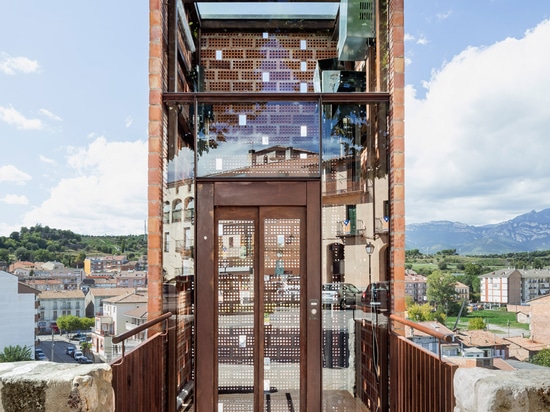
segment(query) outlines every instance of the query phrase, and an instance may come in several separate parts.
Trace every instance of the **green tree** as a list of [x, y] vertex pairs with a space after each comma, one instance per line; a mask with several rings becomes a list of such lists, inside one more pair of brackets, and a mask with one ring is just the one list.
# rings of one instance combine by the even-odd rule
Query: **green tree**
[[550, 349], [546, 348], [548, 349], [543, 349], [529, 359], [529, 362], [538, 365], [543, 366], [550, 367]]
[[450, 301], [454, 301], [456, 298], [456, 291], [455, 289], [456, 281], [455, 277], [449, 274], [444, 274], [439, 271], [435, 271], [427, 277], [427, 296], [429, 301], [440, 311], [445, 311], [446, 303]]
[[476, 277], [482, 274], [482, 267], [480, 264], [472, 263], [467, 263], [465, 266], [464, 271], [466, 276], [469, 276]]
[[60, 330], [64, 330], [70, 332], [78, 331], [80, 330], [85, 331], [83, 330], [89, 331], [91, 326], [94, 324], [94, 319], [82, 318], [77, 317], [73, 315], [66, 315], [58, 317], [57, 322], [58, 326]]
[[478, 330], [485, 329], [486, 325], [484, 321], [481, 317], [476, 317], [474, 318], [470, 318], [468, 321], [468, 330]]
[[409, 319], [420, 322], [421, 321], [429, 321], [434, 319], [434, 308], [430, 305], [426, 303], [422, 305], [414, 304], [409, 307], [407, 311]]
[[32, 253], [24, 247], [19, 247], [15, 250], [15, 254], [18, 260], [23, 261], [28, 261], [32, 259]]
[[26, 346], [21, 347], [20, 345], [12, 346], [11, 345], [4, 348], [3, 352], [0, 353], [0, 362], [12, 362], [25, 361], [29, 361], [33, 359], [30, 347]]
[[81, 318], [82, 324], [83, 325], [82, 330], [86, 330], [87, 331], [91, 330], [91, 328], [95, 326], [95, 318], [91, 318], [83, 317], [85, 318]]

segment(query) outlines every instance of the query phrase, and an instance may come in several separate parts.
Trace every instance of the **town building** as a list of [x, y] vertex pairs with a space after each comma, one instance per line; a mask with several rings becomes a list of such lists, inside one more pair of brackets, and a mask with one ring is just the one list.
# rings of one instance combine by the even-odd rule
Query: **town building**
[[[193, 383], [197, 410], [214, 410], [235, 392], [246, 410], [264, 410], [264, 388], [276, 385], [279, 391], [299, 390], [300, 410], [320, 410], [324, 395], [335, 389], [339, 379], [323, 379], [323, 359], [341, 358], [340, 345], [324, 345], [321, 336], [349, 337], [348, 323], [342, 315], [339, 322], [327, 322], [321, 307], [322, 283], [345, 282], [364, 287], [376, 282], [390, 282], [391, 312], [405, 313], [404, 244], [404, 85], [403, 6], [400, 1], [370, 0], [363, 1], [295, 2], [249, 2], [245, 11], [231, 2], [175, 1], [150, 3], [149, 113], [148, 316], [155, 319], [169, 310], [177, 315], [177, 353], [182, 354], [180, 378], [182, 386]], [[291, 279], [296, 285], [292, 294], [282, 292]]]
[[19, 282], [17, 277], [4, 271], [0, 271], [0, 312], [2, 315], [2, 328], [0, 328], [0, 353], [8, 346], [18, 346], [22, 347], [26, 346], [31, 348], [31, 353], [34, 354], [35, 337], [38, 319], [36, 297], [39, 292]]
[[533, 269], [531, 270], [520, 270], [522, 277], [522, 302], [528, 302], [541, 296], [547, 295], [550, 291], [550, 269]]
[[485, 274], [480, 275], [480, 302], [490, 304], [503, 305], [510, 304], [517, 305], [521, 304], [522, 280], [522, 275], [520, 271], [516, 269], [511, 268], [509, 269], [502, 269]]
[[[121, 346], [112, 344], [112, 337], [122, 333], [133, 329], [137, 326], [145, 323], [147, 311], [147, 295], [133, 292], [108, 298], [103, 301], [104, 310], [102, 315], [95, 317], [95, 326], [92, 331], [92, 346], [93, 350], [105, 359], [110, 360], [118, 356], [121, 352]], [[125, 347], [130, 348], [137, 345], [146, 338], [146, 332], [140, 332], [140, 333], [125, 341]]]
[[[429, 351], [442, 356], [459, 356], [461, 349], [457, 342], [442, 343], [439, 339], [420, 330], [409, 328], [408, 335], [407, 335], [410, 340]], [[444, 325], [436, 321], [424, 321], [422, 322], [416, 322], [420, 325], [446, 335], [454, 335], [453, 331], [452, 331]]]
[[470, 348], [470, 353], [474, 353], [473, 349], [482, 353], [480, 357], [491, 358], [499, 358], [506, 359], [509, 357], [508, 342], [501, 337], [494, 333], [486, 330], [464, 330], [457, 334], [457, 338], [461, 343], [464, 348]]
[[113, 255], [107, 256], [89, 257], [84, 260], [84, 272], [88, 275], [92, 275], [93, 273], [100, 272], [116, 271], [132, 269], [134, 267], [127, 266], [129, 262], [126, 256], [122, 255], [117, 256]]
[[458, 302], [462, 302], [464, 301], [469, 302], [470, 298], [470, 294], [468, 286], [460, 282], [456, 282], [455, 286], [456, 294], [456, 298]]
[[114, 278], [116, 282], [116, 288], [145, 288], [147, 285], [147, 271], [126, 270], [128, 271], [122, 271], [116, 274], [115, 274]]
[[98, 316], [102, 316], [104, 313], [104, 301], [107, 299], [118, 296], [130, 294], [135, 292], [135, 289], [123, 287], [120, 288], [114, 287], [110, 288], [90, 288], [86, 294], [85, 299], [85, 316], [92, 318]]
[[85, 298], [84, 293], [80, 290], [54, 290], [52, 291], [43, 291], [38, 295], [39, 313], [41, 321], [56, 321], [59, 316], [63, 316], [72, 315], [78, 317], [85, 317]]
[[406, 295], [411, 297], [414, 303], [422, 305], [422, 304], [427, 303], [427, 286], [426, 277], [418, 274], [413, 271], [408, 270], [405, 274], [405, 291]]
[[530, 334], [531, 341], [550, 345], [550, 295], [547, 295], [534, 299], [529, 302], [530, 310]]

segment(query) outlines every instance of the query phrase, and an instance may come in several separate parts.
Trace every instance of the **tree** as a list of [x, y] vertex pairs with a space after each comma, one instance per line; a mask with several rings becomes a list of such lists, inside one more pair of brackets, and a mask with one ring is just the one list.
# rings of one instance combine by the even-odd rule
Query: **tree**
[[456, 291], [455, 289], [456, 281], [455, 277], [449, 274], [444, 274], [439, 271], [435, 271], [427, 277], [427, 296], [429, 301], [435, 306], [438, 311], [445, 311], [445, 304], [450, 301], [454, 301], [456, 297]]
[[464, 271], [465, 271], [465, 275], [468, 276], [476, 277], [482, 274], [482, 266], [478, 264], [474, 263], [466, 263]]
[[543, 366], [550, 367], [550, 349], [546, 348], [548, 349], [543, 349], [529, 359], [529, 362], [538, 365]]
[[15, 254], [18, 260], [23, 261], [27, 261], [32, 259], [32, 253], [24, 247], [19, 247], [15, 250]]
[[486, 325], [483, 319], [479, 317], [474, 317], [476, 318], [470, 318], [468, 322], [468, 330], [481, 330], [486, 328]]
[[30, 347], [26, 346], [21, 347], [20, 345], [13, 346], [9, 346], [5, 347], [2, 353], [0, 353], [0, 362], [12, 362], [25, 361], [29, 361], [33, 359]]
[[414, 304], [410, 306], [407, 310], [408, 316], [411, 320], [420, 322], [421, 321], [429, 321], [434, 319], [433, 314], [435, 309], [430, 305], [426, 303], [422, 305]]
[[[70, 332], [81, 330], [89, 330], [91, 326], [86, 318], [80, 318], [73, 315], [64, 315], [57, 318], [57, 324], [60, 330], [64, 330]], [[93, 325], [94, 319], [90, 319]]]

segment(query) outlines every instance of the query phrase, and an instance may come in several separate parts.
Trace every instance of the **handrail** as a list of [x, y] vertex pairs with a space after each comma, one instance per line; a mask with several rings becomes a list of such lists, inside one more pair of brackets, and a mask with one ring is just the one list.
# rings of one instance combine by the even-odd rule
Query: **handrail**
[[152, 320], [148, 321], [143, 324], [136, 327], [129, 331], [127, 331], [113, 337], [112, 342], [113, 344], [117, 344], [140, 332], [169, 318], [173, 315], [172, 312], [168, 312]]
[[409, 320], [394, 314], [390, 314], [390, 319], [397, 322], [410, 327], [416, 329], [429, 335], [437, 338], [441, 341], [446, 341], [444, 342], [450, 343], [454, 342], [454, 334], [448, 334], [435, 331], [425, 326]]

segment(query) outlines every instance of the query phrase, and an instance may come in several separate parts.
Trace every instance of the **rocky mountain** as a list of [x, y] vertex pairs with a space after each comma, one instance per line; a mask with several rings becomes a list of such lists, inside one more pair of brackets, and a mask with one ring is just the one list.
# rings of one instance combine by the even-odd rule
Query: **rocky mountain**
[[523, 252], [539, 250], [550, 250], [550, 209], [545, 209], [539, 212], [533, 211], [516, 217], [510, 220], [496, 224], [480, 226], [473, 226], [457, 222], [439, 221], [406, 225], [406, 250], [418, 249], [423, 253], [431, 254], [444, 249], [456, 249], [459, 254], [468, 255], [503, 254], [513, 252]]

